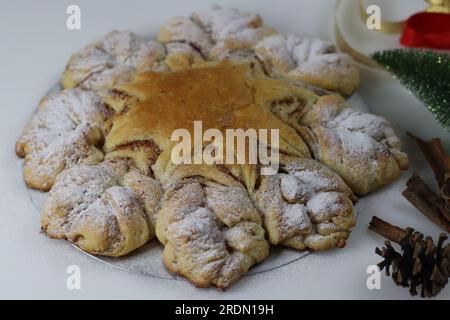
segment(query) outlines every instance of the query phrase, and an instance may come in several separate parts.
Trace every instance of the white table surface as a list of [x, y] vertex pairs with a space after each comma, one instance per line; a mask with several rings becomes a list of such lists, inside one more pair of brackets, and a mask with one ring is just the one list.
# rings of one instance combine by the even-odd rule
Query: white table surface
[[[142, 34], [153, 35], [165, 20], [175, 15], [187, 15], [193, 10], [205, 8], [211, 1], [140, 1], [136, 0], [118, 1], [30, 1], [17, 0], [1, 3], [0, 8], [0, 137], [2, 143], [0, 157], [0, 298], [107, 298], [170, 299], [175, 298], [198, 299], [329, 299], [410, 299], [407, 290], [395, 286], [390, 278], [382, 277], [381, 290], [368, 290], [366, 286], [366, 267], [381, 260], [374, 252], [374, 247], [382, 245], [383, 239], [367, 230], [368, 222], [373, 214], [402, 226], [412, 226], [427, 234], [436, 235], [441, 231], [429, 222], [399, 195], [412, 171], [420, 173], [430, 184], [434, 182], [430, 171], [415, 145], [404, 135], [407, 130], [425, 138], [440, 136], [448, 149], [450, 142], [448, 134], [442, 130], [420, 103], [386, 75], [368, 70], [362, 70], [362, 84], [359, 92], [373, 112], [388, 117], [394, 124], [411, 158], [412, 168], [393, 184], [367, 197], [358, 204], [358, 222], [345, 249], [315, 254], [277, 270], [241, 279], [225, 293], [214, 289], [197, 289], [186, 282], [155, 279], [121, 271], [94, 260], [76, 250], [64, 241], [50, 240], [39, 232], [39, 221], [21, 177], [22, 162], [14, 155], [14, 143], [39, 100], [56, 82], [70, 54], [101, 35], [113, 29], [128, 29]], [[283, 32], [298, 31], [331, 40], [334, 4], [333, 0], [284, 1], [236, 0], [219, 3], [259, 13], [265, 18], [266, 22]], [[65, 27], [66, 9], [69, 4], [78, 4], [82, 11], [82, 30], [69, 32]], [[81, 267], [82, 290], [69, 290], [66, 286], [66, 267], [74, 264]], [[438, 297], [450, 299], [450, 287]]]

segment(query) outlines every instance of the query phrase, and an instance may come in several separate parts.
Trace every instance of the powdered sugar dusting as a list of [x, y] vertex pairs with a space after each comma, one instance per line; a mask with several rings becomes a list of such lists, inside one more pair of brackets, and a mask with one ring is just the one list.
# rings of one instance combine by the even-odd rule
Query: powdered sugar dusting
[[320, 74], [327, 70], [331, 70], [340, 73], [346, 73], [352, 67], [350, 60], [345, 54], [338, 52], [335, 47], [331, 44], [316, 38], [309, 38], [305, 36], [296, 34], [290, 34], [286, 35], [274, 35], [266, 38], [257, 44], [256, 49], [259, 57], [269, 65], [273, 65], [284, 73], [288, 73], [293, 75], [297, 73], [312, 74]]
[[183, 275], [198, 285], [205, 286], [212, 284], [224, 288], [237, 279], [253, 265], [266, 257], [268, 253], [268, 244], [264, 238], [264, 232], [262, 228], [259, 213], [252, 204], [245, 190], [218, 184], [207, 179], [198, 177], [172, 182], [166, 188], [166, 195], [157, 222], [157, 231], [158, 237], [166, 246], [163, 254], [170, 270]]
[[342, 194], [335, 192], [320, 192], [311, 197], [307, 204], [308, 210], [310, 215], [315, 222], [324, 221], [329, 219], [336, 214], [344, 210], [344, 205], [341, 201]]
[[46, 190], [53, 184], [56, 177], [60, 172], [78, 163], [96, 163], [102, 160], [103, 154], [94, 146], [102, 140], [102, 127], [108, 111], [101, 101], [99, 96], [92, 92], [74, 89], [59, 92], [44, 98], [41, 103], [37, 112], [27, 125], [17, 142], [16, 147], [17, 153], [25, 157], [24, 172], [27, 183], [36, 188]]
[[262, 24], [262, 18], [255, 14], [244, 13], [236, 9], [230, 8], [223, 8], [216, 5], [205, 11], [196, 13], [193, 14], [193, 19], [199, 23], [212, 37], [215, 42], [219, 42], [232, 36], [242, 32], [249, 28], [259, 28]]
[[[136, 191], [134, 186], [140, 181], [123, 180], [122, 178], [129, 169], [127, 162], [122, 160], [116, 161], [106, 161], [98, 165], [79, 165], [65, 171], [59, 176], [42, 208], [42, 228], [49, 236], [59, 238], [66, 238], [85, 251], [96, 254], [111, 256], [118, 256], [123, 255], [145, 244], [154, 234], [150, 219], [145, 208], [145, 199], [151, 195], [142, 195], [142, 190]], [[135, 175], [136, 180], [141, 178]]]
[[301, 204], [286, 204], [282, 210], [283, 213], [282, 218], [283, 216], [281, 227], [280, 227], [283, 233], [286, 234], [286, 237], [293, 237], [291, 236], [304, 233], [309, 234], [311, 226], [311, 222], [307, 214], [307, 210], [305, 206]]
[[374, 140], [394, 149], [401, 149], [401, 143], [394, 131], [390, 123], [385, 119], [376, 115], [366, 113], [350, 108], [344, 108], [335, 118], [331, 120], [329, 124], [336, 127], [338, 126], [352, 132], [359, 132], [368, 136]]
[[342, 144], [342, 148], [350, 155], [356, 157], [360, 157], [368, 159], [375, 158], [378, 150], [378, 143], [369, 136], [359, 132], [352, 132], [338, 127], [335, 131], [337, 134]]
[[[298, 249], [303, 250], [309, 247], [315, 250], [323, 250], [337, 245], [339, 239], [346, 239], [353, 224], [332, 219], [339, 215], [346, 215], [350, 221], [354, 215], [352, 201], [348, 198], [353, 194], [338, 176], [325, 167], [312, 160], [306, 159], [297, 159], [283, 166], [283, 172], [274, 176], [264, 177], [259, 188], [256, 193], [255, 199], [264, 216], [266, 228], [272, 243], [278, 243]], [[320, 228], [319, 223], [330, 223], [334, 228]], [[313, 235], [320, 235], [320, 237], [315, 237], [316, 241], [307, 240]]]
[[186, 42], [200, 50], [205, 57], [214, 58], [221, 57], [230, 52], [245, 49], [251, 49], [254, 45], [265, 37], [276, 32], [272, 29], [264, 26], [262, 19], [259, 15], [242, 12], [236, 9], [214, 6], [205, 11], [192, 13], [191, 18], [179, 17], [170, 20], [160, 31], [158, 35], [158, 40], [164, 43], [175, 42]]
[[158, 40], [164, 43], [179, 42], [190, 44], [201, 50], [205, 56], [213, 46], [212, 41], [207, 33], [197, 24], [189, 18], [185, 17], [175, 17], [168, 22], [160, 31], [158, 35]]
[[351, 187], [356, 193], [365, 194], [384, 184], [392, 181], [400, 174], [400, 170], [408, 168], [408, 156], [401, 151], [401, 143], [389, 122], [381, 117], [352, 109], [340, 96], [322, 96], [312, 108], [304, 114], [300, 122], [310, 127], [317, 141], [312, 143], [315, 157], [340, 175]]
[[136, 70], [138, 71], [157, 70], [161, 68], [161, 63], [165, 56], [165, 49], [161, 44], [154, 41], [147, 41], [130, 32], [112, 31], [104, 37], [89, 45], [72, 56], [67, 66], [63, 78], [63, 85], [66, 87], [79, 87], [84, 89], [99, 90], [112, 87], [115, 84], [128, 80], [127, 73], [131, 73]]

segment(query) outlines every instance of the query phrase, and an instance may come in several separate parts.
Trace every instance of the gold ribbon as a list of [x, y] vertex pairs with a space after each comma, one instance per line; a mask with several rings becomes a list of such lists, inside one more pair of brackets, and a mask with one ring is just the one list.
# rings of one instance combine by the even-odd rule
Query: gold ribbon
[[334, 28], [335, 42], [340, 51], [344, 52], [350, 55], [356, 61], [360, 63], [369, 67], [383, 69], [376, 61], [372, 59], [368, 56], [356, 50], [350, 46], [343, 36], [338, 24], [337, 14], [343, 0], [337, 0], [336, 5], [334, 24]]
[[337, 0], [336, 3], [334, 22], [334, 30], [335, 42], [340, 51], [344, 52], [348, 54], [356, 61], [364, 65], [373, 68], [382, 69], [384, 68], [374, 60], [368, 56], [362, 53], [355, 49], [350, 45], [348, 43], [343, 36], [339, 26], [337, 16], [338, 12], [343, 0]]
[[427, 12], [446, 13], [450, 13], [450, 0], [427, 0], [427, 1], [430, 5], [430, 7], [426, 10]]
[[[362, 53], [352, 47], [345, 39], [340, 29], [337, 19], [338, 12], [343, 0], [337, 0], [336, 3], [334, 22], [334, 27], [335, 43], [340, 50], [350, 55], [355, 61], [372, 68], [385, 69], [364, 53]], [[394, 34], [402, 32], [406, 21], [395, 21], [393, 22], [381, 20], [381, 29], [374, 29], [377, 31], [385, 33]], [[431, 5], [427, 8], [426, 12], [450, 13], [450, 0], [425, 0]], [[359, 16], [364, 25], [369, 17], [366, 11], [365, 7], [366, 0], [359, 0]]]
[[[394, 22], [387, 21], [381, 20], [381, 28], [374, 30], [386, 33], [393, 33], [393, 34], [402, 32], [404, 28], [406, 20]], [[424, 0], [429, 3], [429, 7], [425, 10], [428, 12], [443, 13], [450, 13], [450, 0]], [[359, 0], [359, 13], [361, 21], [365, 23], [369, 17], [366, 11], [365, 0]]]

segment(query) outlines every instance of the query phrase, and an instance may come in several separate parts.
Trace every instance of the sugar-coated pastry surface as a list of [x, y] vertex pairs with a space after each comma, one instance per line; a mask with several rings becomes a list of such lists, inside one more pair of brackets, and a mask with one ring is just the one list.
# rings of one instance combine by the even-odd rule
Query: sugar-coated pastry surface
[[[351, 59], [326, 42], [294, 33], [283, 35], [266, 26], [259, 15], [215, 6], [187, 17], [175, 17], [161, 28], [155, 40], [144, 39], [128, 31], [113, 31], [71, 56], [62, 78], [63, 90], [44, 97], [16, 143], [16, 154], [24, 159], [24, 179], [29, 187], [49, 192], [41, 213], [41, 228], [49, 237], [68, 240], [83, 250], [93, 254], [118, 257], [125, 255], [151, 241], [159, 241], [164, 247], [162, 259], [168, 270], [184, 277], [199, 287], [215, 286], [224, 290], [269, 255], [270, 245], [286, 246], [296, 250], [325, 250], [344, 247], [356, 222], [354, 209], [355, 195], [364, 195], [397, 179], [408, 166], [408, 159], [390, 123], [384, 118], [354, 110], [340, 94], [348, 95], [358, 87], [358, 72]], [[262, 153], [257, 154], [256, 163], [226, 163], [226, 146], [219, 164], [178, 164], [170, 157], [177, 142], [170, 140], [174, 130], [182, 128], [194, 136], [193, 121], [202, 121], [202, 130], [215, 129], [222, 134], [227, 129], [278, 129], [280, 160], [273, 175], [262, 175]], [[210, 144], [203, 141], [201, 152]]]

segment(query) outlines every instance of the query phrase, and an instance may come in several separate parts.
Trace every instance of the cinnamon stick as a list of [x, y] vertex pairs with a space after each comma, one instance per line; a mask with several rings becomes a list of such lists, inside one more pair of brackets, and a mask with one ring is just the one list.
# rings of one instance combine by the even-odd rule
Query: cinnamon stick
[[430, 220], [448, 232], [450, 232], [450, 218], [446, 209], [443, 199], [436, 195], [417, 174], [414, 174], [408, 181], [406, 185], [407, 187], [402, 194], [403, 196]]
[[429, 141], [425, 141], [415, 136], [410, 133], [407, 134], [414, 139], [416, 143], [421, 150], [427, 161], [431, 167], [433, 171], [440, 190], [441, 196], [444, 200], [445, 206], [447, 211], [450, 211], [450, 155], [446, 154], [440, 139], [436, 138]]
[[398, 243], [404, 238], [407, 232], [407, 230], [401, 228], [393, 225], [375, 216], [373, 216], [369, 224], [369, 229], [377, 233], [387, 239], [393, 242]]
[[447, 212], [450, 212], [450, 173], [447, 173], [445, 176], [444, 183], [441, 187], [441, 195], [445, 203], [445, 208]]

